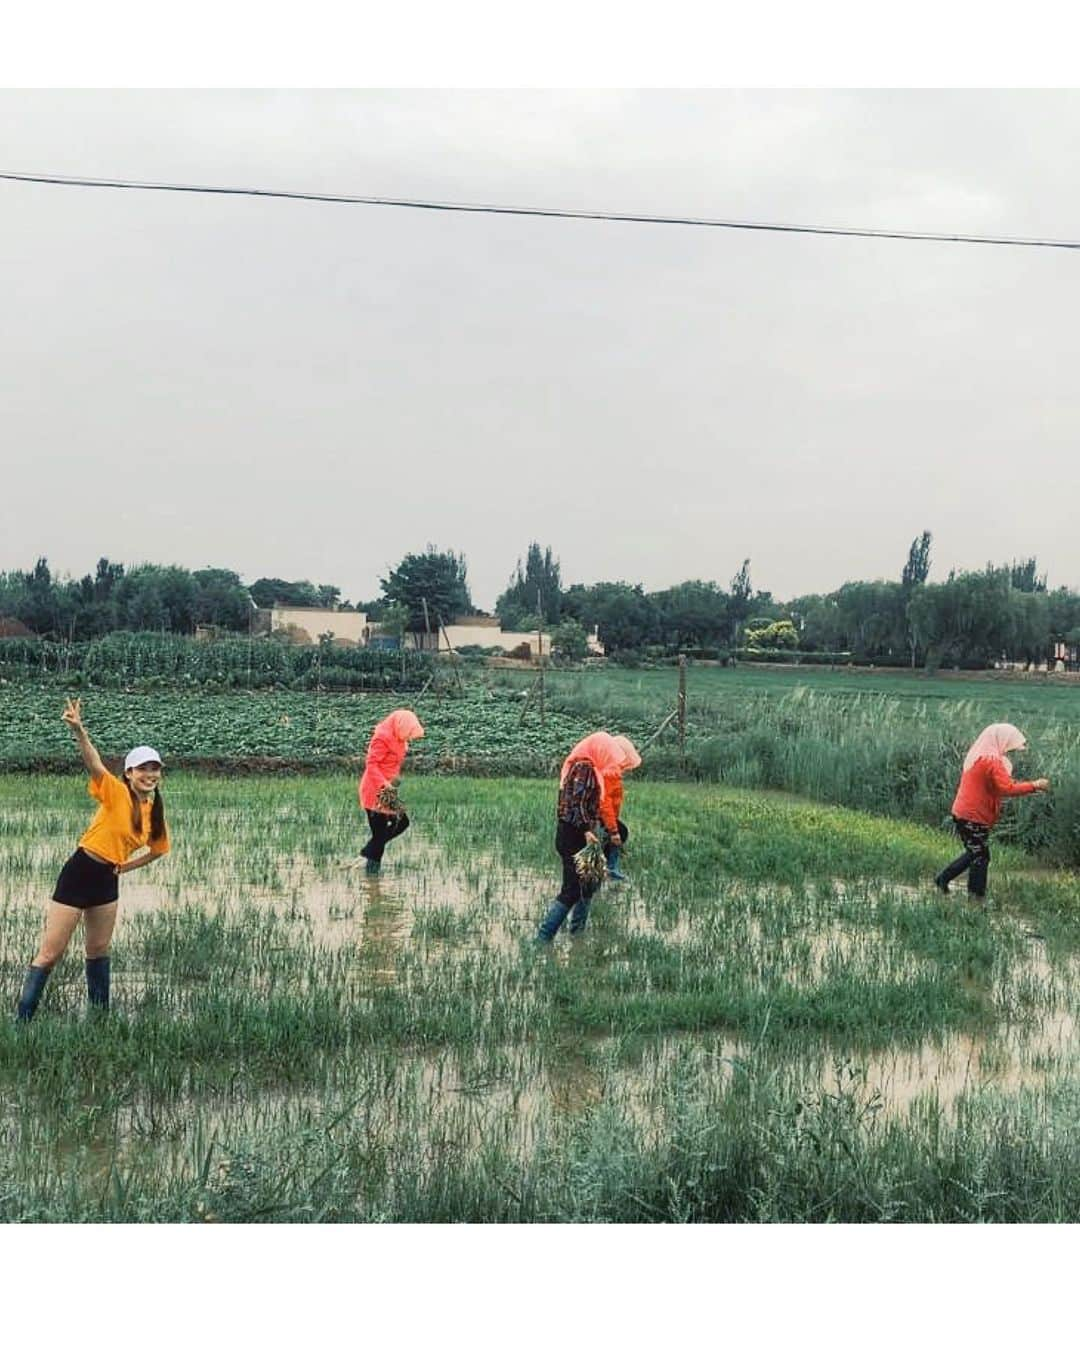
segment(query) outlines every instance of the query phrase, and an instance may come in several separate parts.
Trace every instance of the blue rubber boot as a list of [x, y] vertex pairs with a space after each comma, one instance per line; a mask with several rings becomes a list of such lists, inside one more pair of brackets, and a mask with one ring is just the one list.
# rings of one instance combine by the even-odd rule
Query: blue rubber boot
[[39, 967], [31, 965], [28, 971], [17, 1009], [17, 1021], [27, 1022], [31, 1020], [36, 1010], [51, 970], [49, 967]]
[[583, 932], [587, 924], [591, 900], [582, 898], [573, 906], [568, 929], [571, 936], [575, 936]]
[[381, 871], [381, 861], [368, 858], [365, 864], [365, 874], [368, 876], [378, 876]]
[[86, 959], [85, 965], [88, 999], [91, 1008], [108, 1011], [110, 996], [110, 960], [107, 955], [92, 959]]
[[612, 847], [609, 852], [607, 859], [607, 870], [609, 878], [616, 881], [626, 881], [627, 877], [621, 870], [620, 865], [620, 858], [621, 848], [617, 847]]
[[570, 911], [570, 908], [560, 901], [556, 900], [552, 903], [540, 924], [536, 938], [537, 942], [544, 943], [551, 943]]

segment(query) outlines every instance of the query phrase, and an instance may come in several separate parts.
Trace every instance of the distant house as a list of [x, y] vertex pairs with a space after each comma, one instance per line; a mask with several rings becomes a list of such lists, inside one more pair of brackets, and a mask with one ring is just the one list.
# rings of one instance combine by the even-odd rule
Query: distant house
[[367, 613], [320, 608], [288, 606], [275, 604], [272, 608], [258, 608], [252, 614], [252, 635], [268, 635], [277, 632], [285, 632], [298, 643], [316, 643], [323, 635], [330, 635], [335, 641], [357, 645], [366, 643]]
[[1080, 646], [1064, 641], [1054, 641], [1051, 663], [1055, 671], [1063, 671], [1074, 672], [1080, 670]]
[[[430, 632], [409, 632], [406, 638], [417, 649], [448, 653], [461, 647], [478, 646], [487, 649], [500, 649], [508, 653], [526, 643], [530, 648], [531, 657], [537, 657], [539, 642], [537, 632], [503, 632], [498, 617], [473, 615], [439, 629], [438, 625]], [[543, 654], [550, 655], [550, 640], [546, 632], [543, 637]]]
[[[405, 639], [408, 648], [448, 654], [463, 647], [480, 647], [486, 650], [498, 649], [508, 654], [524, 645], [529, 646], [530, 658], [536, 659], [541, 651], [546, 658], [552, 653], [549, 633], [545, 631], [541, 639], [538, 631], [503, 631], [498, 617], [472, 615], [440, 629], [435, 622], [433, 631], [407, 632]], [[594, 632], [588, 636], [589, 653], [602, 654], [603, 648]], [[371, 641], [373, 645], [386, 640], [378, 626], [372, 626]]]
[[37, 638], [34, 633], [21, 621], [13, 617], [0, 616], [0, 638]]

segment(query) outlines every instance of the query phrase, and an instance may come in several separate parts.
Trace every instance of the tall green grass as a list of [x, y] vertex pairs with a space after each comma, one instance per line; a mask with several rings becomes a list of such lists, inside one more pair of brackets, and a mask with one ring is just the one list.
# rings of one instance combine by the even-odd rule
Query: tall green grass
[[[879, 814], [934, 824], [947, 817], [968, 746], [988, 722], [1014, 721], [1029, 738], [1029, 751], [1016, 757], [1017, 778], [1050, 777], [1052, 794], [1005, 803], [997, 835], [1059, 864], [1080, 865], [1080, 784], [1075, 765], [1080, 756], [1080, 687], [1007, 680], [934, 680], [922, 676], [851, 674], [824, 671], [691, 668], [688, 678], [687, 750], [685, 759], [678, 753], [670, 727], [649, 754], [643, 771], [653, 776], [675, 775], [757, 789], [776, 789]], [[675, 703], [677, 680], [670, 670], [639, 672], [605, 670], [601, 673], [553, 674], [549, 696], [558, 709], [610, 725], [639, 723], [652, 711], [657, 727]]]

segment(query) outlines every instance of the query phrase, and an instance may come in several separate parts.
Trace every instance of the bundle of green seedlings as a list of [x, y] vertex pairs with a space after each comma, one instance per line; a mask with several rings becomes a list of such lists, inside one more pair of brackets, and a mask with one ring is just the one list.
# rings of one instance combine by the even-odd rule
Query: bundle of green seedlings
[[404, 810], [397, 788], [393, 783], [382, 785], [376, 796], [376, 805], [379, 810], [389, 812], [399, 816]]
[[603, 882], [607, 875], [607, 867], [603, 849], [599, 842], [590, 842], [573, 856], [576, 873], [582, 883], [595, 887]]

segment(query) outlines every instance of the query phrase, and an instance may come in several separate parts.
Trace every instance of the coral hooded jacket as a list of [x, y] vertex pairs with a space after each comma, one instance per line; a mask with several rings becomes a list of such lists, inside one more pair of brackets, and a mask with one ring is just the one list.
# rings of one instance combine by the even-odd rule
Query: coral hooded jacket
[[1004, 758], [998, 756], [981, 756], [963, 772], [951, 810], [953, 816], [968, 821], [992, 826], [998, 821], [1002, 797], [1026, 795], [1035, 792], [1035, 785], [1030, 781], [1014, 782]]

